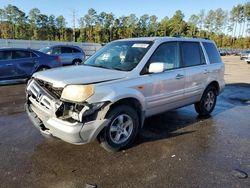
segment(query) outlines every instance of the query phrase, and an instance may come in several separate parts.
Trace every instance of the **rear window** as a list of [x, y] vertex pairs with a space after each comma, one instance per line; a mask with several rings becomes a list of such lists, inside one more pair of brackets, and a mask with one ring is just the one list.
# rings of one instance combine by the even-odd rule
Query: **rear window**
[[29, 58], [31, 57], [31, 55], [29, 51], [25, 51], [19, 50], [18, 51], [14, 51], [12, 59], [13, 58], [14, 59]]
[[203, 46], [204, 46], [208, 56], [209, 60], [211, 64], [216, 63], [220, 63], [221, 61], [221, 59], [220, 54], [219, 54], [217, 49], [213, 43], [211, 43], [203, 42]]
[[186, 67], [199, 65], [207, 63], [205, 61], [205, 58], [201, 48], [200, 43], [196, 42], [182, 42], [182, 55], [184, 64]]

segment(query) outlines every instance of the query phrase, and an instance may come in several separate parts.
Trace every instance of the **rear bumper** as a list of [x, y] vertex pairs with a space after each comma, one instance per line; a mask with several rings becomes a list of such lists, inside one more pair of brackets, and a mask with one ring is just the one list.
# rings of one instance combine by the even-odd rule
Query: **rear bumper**
[[225, 86], [225, 81], [223, 80], [219, 82], [219, 93], [217, 94], [221, 94], [224, 90]]

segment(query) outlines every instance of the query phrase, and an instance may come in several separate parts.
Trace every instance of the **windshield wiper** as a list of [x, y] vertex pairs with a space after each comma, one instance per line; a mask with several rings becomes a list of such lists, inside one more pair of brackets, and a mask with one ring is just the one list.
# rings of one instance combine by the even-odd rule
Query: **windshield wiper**
[[125, 70], [120, 68], [114, 67], [111, 68], [114, 70], [123, 71], [127, 71]]
[[107, 67], [102, 65], [88, 64], [83, 64], [83, 65], [95, 67], [99, 68], [110, 69]]

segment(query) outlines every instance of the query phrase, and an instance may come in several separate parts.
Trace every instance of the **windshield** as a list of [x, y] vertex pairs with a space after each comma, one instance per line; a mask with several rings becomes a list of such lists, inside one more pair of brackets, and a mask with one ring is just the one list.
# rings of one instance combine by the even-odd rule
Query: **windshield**
[[44, 53], [47, 54], [51, 54], [51, 48], [49, 47], [46, 47], [39, 49], [39, 51]]
[[112, 69], [124, 71], [130, 71], [134, 69], [138, 64], [151, 46], [152, 42], [148, 41], [116, 41], [118, 42], [113, 42], [105, 46], [101, 49], [95, 54], [84, 62], [84, 65], [99, 67], [108, 69]]

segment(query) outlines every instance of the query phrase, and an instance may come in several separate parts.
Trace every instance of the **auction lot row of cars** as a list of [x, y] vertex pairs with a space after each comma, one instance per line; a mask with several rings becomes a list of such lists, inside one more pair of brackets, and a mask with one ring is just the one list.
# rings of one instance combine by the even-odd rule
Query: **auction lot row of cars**
[[230, 55], [240, 56], [240, 60], [243, 60], [247, 62], [248, 63], [250, 63], [250, 50], [246, 50], [234, 49], [219, 49], [219, 52], [221, 56], [225, 56]]
[[76, 46], [68, 45], [56, 45], [54, 46], [46, 47], [39, 50], [26, 49], [22, 48], [0, 48], [0, 84], [13, 83], [23, 81], [29, 78], [36, 72], [57, 67], [69, 65], [76, 65], [80, 63], [85, 60], [85, 54], [81, 48]]

